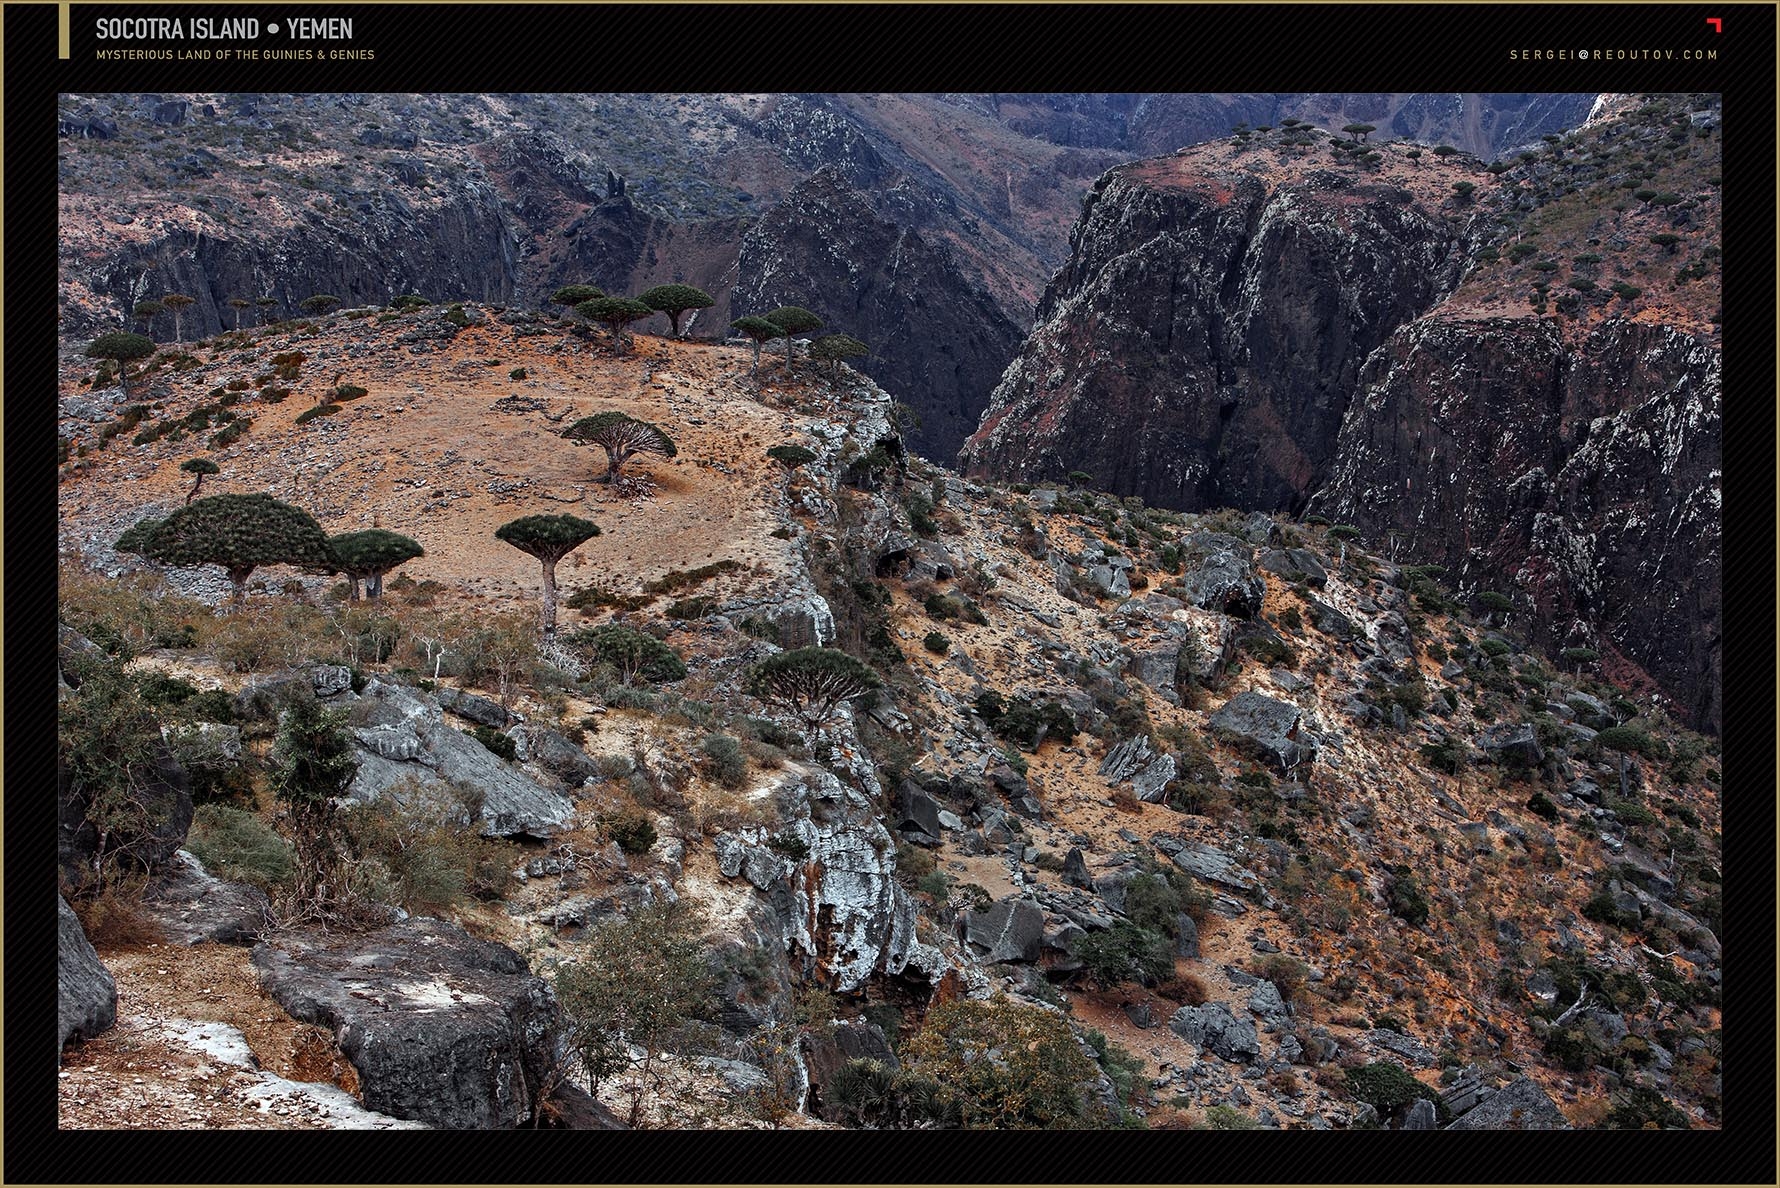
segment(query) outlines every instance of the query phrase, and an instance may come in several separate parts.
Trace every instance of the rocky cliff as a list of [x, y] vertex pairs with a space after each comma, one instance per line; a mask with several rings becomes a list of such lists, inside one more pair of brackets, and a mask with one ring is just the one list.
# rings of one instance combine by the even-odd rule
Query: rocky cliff
[[1208, 173], [1194, 158], [1170, 157], [1120, 168], [1098, 181], [1072, 239], [1073, 255], [1045, 292], [1036, 327], [995, 392], [991, 411], [965, 449], [962, 460], [970, 471], [1034, 480], [1086, 470], [1098, 486], [1169, 506], [1297, 509], [1325, 474], [1360, 364], [1396, 327], [1424, 310], [1458, 277], [1458, 228], [1403, 187], [1314, 168], [1281, 182], [1239, 173]]
[[1536, 639], [1552, 650], [1584, 646], [1609, 655], [1627, 684], [1654, 679], [1703, 730], [1716, 731], [1721, 708], [1720, 541], [1721, 356], [1718, 351], [1668, 327], [1615, 320], [1572, 342], [1550, 323], [1527, 319], [1465, 320], [1430, 318], [1407, 327], [1368, 363], [1336, 448], [1337, 468], [1311, 505], [1323, 514], [1380, 533], [1397, 532], [1417, 557], [1444, 565], [1464, 585], [1510, 592]]
[[839, 170], [826, 167], [796, 188], [743, 238], [730, 310], [732, 318], [798, 304], [819, 311], [836, 327], [871, 344], [872, 354], [859, 368], [915, 408], [922, 421], [909, 435], [909, 445], [924, 456], [948, 461], [980, 419], [1005, 359], [1012, 355], [1022, 337], [1020, 328], [983, 289], [973, 284], [946, 244], [879, 216], [865, 196], [845, 183]]
[[1120, 167], [1098, 181], [1072, 236], [1072, 257], [1047, 288], [1035, 327], [960, 457], [969, 472], [1034, 481], [1085, 471], [1097, 487], [1178, 508], [1229, 507], [1321, 514], [1396, 537], [1412, 558], [1448, 566], [1466, 588], [1512, 591], [1534, 637], [1548, 649], [1595, 648], [1630, 681], [1652, 680], [1700, 727], [1718, 723], [1717, 101], [1699, 95], [1661, 101], [1615, 100], [1585, 132], [1489, 167], [1460, 155], [1436, 166], [1411, 146], [1335, 144], [1326, 162], [1289, 130]]

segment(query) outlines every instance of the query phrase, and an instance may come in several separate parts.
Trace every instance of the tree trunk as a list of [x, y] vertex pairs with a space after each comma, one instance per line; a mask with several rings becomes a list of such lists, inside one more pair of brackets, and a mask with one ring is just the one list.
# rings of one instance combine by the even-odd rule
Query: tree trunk
[[367, 597], [373, 600], [380, 600], [383, 593], [383, 572], [377, 572], [368, 576], [366, 580], [366, 587]]
[[251, 567], [246, 569], [229, 569], [228, 575], [234, 587], [232, 598], [232, 602], [237, 605], [245, 604], [246, 599], [247, 587], [247, 581], [252, 571]]
[[622, 461], [619, 451], [612, 446], [605, 447], [608, 458], [608, 470], [602, 481], [608, 484], [613, 483], [617, 478]]
[[349, 592], [349, 600], [355, 602], [360, 601], [360, 579], [358, 575], [354, 574], [348, 574]]
[[556, 627], [556, 610], [557, 594], [555, 568], [556, 560], [542, 560], [543, 593], [541, 615], [541, 626], [543, 634], [546, 639], [554, 638]]
[[794, 334], [787, 333], [785, 337], [787, 345], [786, 349], [785, 372], [788, 377], [791, 375], [794, 356]]
[[197, 476], [193, 486], [186, 497], [185, 503], [188, 507], [201, 487], [203, 476], [200, 472]]
[[751, 374], [757, 373], [760, 359], [761, 342], [758, 338], [753, 341], [753, 366]]
[[124, 394], [127, 400], [129, 392], [127, 378], [128, 359], [119, 359], [119, 379]]
[[679, 323], [684, 311], [665, 311], [670, 318], [672, 336], [678, 339], [680, 332], [680, 328]]

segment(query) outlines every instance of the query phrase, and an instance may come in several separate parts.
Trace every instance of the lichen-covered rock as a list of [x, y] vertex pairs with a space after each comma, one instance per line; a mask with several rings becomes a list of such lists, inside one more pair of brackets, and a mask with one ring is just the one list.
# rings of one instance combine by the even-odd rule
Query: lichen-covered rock
[[1044, 912], [1030, 900], [1009, 898], [999, 901], [980, 913], [973, 911], [965, 913], [965, 938], [978, 952], [980, 959], [986, 963], [1007, 962], [1032, 962], [1038, 959], [1045, 925]]
[[1225, 1002], [1210, 1002], [1197, 1006], [1183, 1006], [1171, 1017], [1169, 1027], [1181, 1038], [1228, 1061], [1247, 1063], [1260, 1057], [1259, 1038], [1253, 1022], [1237, 1017]]
[[1254, 569], [1249, 543], [1223, 533], [1197, 532], [1188, 535], [1182, 542], [1190, 559], [1179, 584], [1185, 591], [1183, 597], [1190, 605], [1240, 618], [1252, 618], [1259, 613], [1266, 590], [1265, 578]]
[[1485, 729], [1477, 738], [1477, 745], [1496, 762], [1513, 766], [1536, 766], [1544, 760], [1544, 751], [1531, 724], [1502, 723]]
[[259, 945], [251, 955], [267, 993], [294, 1018], [331, 1029], [342, 1052], [358, 1071], [365, 1107], [400, 1118], [417, 1119], [445, 1129], [510, 1129], [528, 1122], [539, 1103], [534, 1096], [555, 1059], [560, 1038], [556, 1003], [549, 985], [530, 971], [524, 959], [505, 945], [475, 939], [453, 924], [415, 917], [368, 934], [282, 934], [274, 945]]
[[574, 818], [573, 803], [492, 753], [476, 739], [445, 723], [438, 703], [417, 690], [372, 679], [351, 707], [359, 769], [347, 793], [352, 799], [366, 803], [411, 784], [430, 793], [448, 793], [459, 784], [480, 793], [481, 807], [476, 821], [485, 836], [547, 838], [571, 826]]
[[269, 899], [257, 888], [216, 878], [208, 873], [199, 858], [183, 849], [177, 852], [167, 868], [149, 882], [142, 897], [142, 911], [154, 920], [168, 943], [190, 945], [208, 942], [252, 943], [271, 926]]
[[934, 981], [949, 967], [943, 952], [915, 938], [915, 905], [895, 878], [895, 846], [869, 801], [824, 769], [790, 767], [777, 796], [796, 807], [776, 834], [757, 826], [720, 835], [714, 840], [722, 872], [732, 878], [744, 875], [774, 907], [783, 942], [802, 953], [810, 976], [839, 992], [853, 992], [876, 973], [904, 973]]
[[58, 896], [58, 1050], [74, 1036], [91, 1039], [115, 1024], [117, 995], [115, 982], [86, 937], [79, 920], [64, 898]]
[[1544, 1089], [1527, 1077], [1523, 1076], [1513, 1082], [1480, 1098], [1478, 1103], [1447, 1126], [1447, 1130], [1571, 1130], [1570, 1124]]
[[1285, 770], [1315, 757], [1316, 747], [1301, 731], [1302, 710], [1296, 706], [1249, 690], [1233, 696], [1209, 718], [1209, 726], [1216, 735]]

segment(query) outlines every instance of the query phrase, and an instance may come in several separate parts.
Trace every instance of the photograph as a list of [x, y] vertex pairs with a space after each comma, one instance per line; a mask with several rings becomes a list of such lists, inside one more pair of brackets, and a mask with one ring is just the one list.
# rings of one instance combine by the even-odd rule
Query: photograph
[[[473, 55], [432, 71], [463, 89], [410, 90], [389, 5], [77, 5], [28, 116], [41, 155], [54, 102], [54, 187], [8, 186], [15, 269], [14, 369], [55, 373], [56, 480], [13, 509], [55, 552], [58, 1068], [13, 1095], [53, 1099], [56, 1130], [1474, 1130], [1722, 1129], [1724, 139], [1771, 141], [1773, 122], [1725, 99], [1718, 33], [1694, 6], [1647, 6], [1653, 29], [1490, 51], [1490, 69], [1547, 91], [480, 90]], [[47, 939], [47, 846], [41, 873], [15, 862], [13, 912]], [[19, 716], [13, 755], [47, 772], [48, 750]], [[1745, 325], [1767, 335], [1773, 273], [1764, 271]], [[49, 446], [15, 415], [20, 473]], [[724, 84], [776, 78], [767, 60], [712, 72]], [[14, 801], [12, 855], [46, 828]], [[49, 599], [26, 596], [39, 627], [47, 688]], [[1360, 64], [1351, 81], [1439, 77]]]

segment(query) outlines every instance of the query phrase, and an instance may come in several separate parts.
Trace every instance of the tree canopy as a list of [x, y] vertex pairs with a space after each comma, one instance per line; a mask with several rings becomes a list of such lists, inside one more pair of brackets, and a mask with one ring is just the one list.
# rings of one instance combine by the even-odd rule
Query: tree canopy
[[113, 545], [114, 551], [121, 553], [136, 554], [144, 554], [147, 543], [165, 522], [163, 518], [149, 517], [140, 520], [124, 532]]
[[846, 335], [837, 333], [820, 336], [811, 343], [811, 358], [829, 363], [833, 374], [838, 375], [839, 364], [842, 360], [867, 356], [871, 352], [865, 343]]
[[213, 564], [224, 567], [234, 585], [236, 602], [244, 598], [247, 578], [255, 568], [274, 563], [327, 572], [335, 561], [325, 533], [309, 513], [265, 494], [224, 494], [198, 500], [169, 515], [145, 540], [140, 552], [153, 561], [177, 567]]
[[649, 634], [616, 623], [578, 630], [566, 638], [567, 643], [584, 652], [597, 663], [603, 663], [616, 670], [625, 686], [633, 684], [638, 677], [657, 682], [670, 682], [682, 679], [688, 674], [684, 663], [664, 642]]
[[154, 342], [144, 335], [119, 331], [102, 335], [91, 343], [85, 352], [87, 357], [111, 359], [117, 361], [119, 378], [126, 394], [128, 393], [127, 370], [128, 362], [152, 356], [156, 349]]
[[568, 514], [527, 516], [500, 526], [495, 533], [497, 538], [537, 558], [542, 567], [543, 595], [540, 619], [541, 629], [546, 636], [553, 636], [556, 628], [556, 595], [555, 566], [565, 556], [587, 540], [600, 535], [600, 529], [593, 522]]
[[599, 297], [578, 304], [574, 307], [577, 314], [588, 321], [605, 324], [614, 337], [621, 340], [626, 326], [656, 312], [641, 301], [634, 298]]
[[793, 362], [795, 335], [822, 328], [824, 321], [812, 311], [799, 307], [784, 306], [775, 309], [765, 315], [766, 320], [779, 327], [786, 342], [786, 367], [788, 372]]
[[781, 463], [789, 470], [793, 470], [816, 459], [817, 454], [806, 447], [794, 444], [785, 444], [769, 448], [766, 452], [767, 456]]
[[835, 713], [842, 703], [880, 688], [881, 680], [873, 670], [845, 652], [825, 647], [808, 647], [774, 654], [749, 669], [744, 686], [746, 692], [764, 702], [781, 708], [801, 719], [808, 734], [813, 736]]
[[324, 314], [341, 303], [341, 298], [333, 294], [323, 293], [313, 295], [300, 302], [300, 308], [313, 314], [319, 315]]
[[760, 351], [762, 343], [784, 335], [786, 330], [769, 319], [757, 316], [747, 316], [731, 322], [731, 328], [752, 340], [754, 349], [754, 371], [758, 370]]
[[561, 287], [550, 296], [550, 303], [571, 307], [577, 306], [585, 302], [606, 296], [602, 289], [586, 284], [572, 284]]
[[664, 313], [670, 318], [673, 336], [678, 338], [680, 331], [680, 320], [689, 310], [709, 308], [715, 304], [714, 299], [707, 293], [695, 287], [678, 283], [655, 286], [643, 293], [639, 299], [651, 309]]
[[375, 528], [331, 537], [329, 543], [333, 550], [338, 570], [350, 578], [352, 598], [358, 598], [358, 581], [366, 580], [368, 584], [367, 594], [374, 599], [381, 595], [381, 578], [390, 570], [410, 560], [424, 556], [424, 549], [412, 538], [382, 529]]
[[677, 456], [677, 447], [673, 440], [658, 426], [617, 411], [609, 411], [579, 419], [562, 433], [566, 439], [593, 443], [602, 447], [608, 456], [608, 470], [602, 481], [609, 483], [615, 481], [623, 464], [638, 453], [651, 453], [670, 458]]
[[200, 489], [205, 476], [219, 473], [220, 468], [215, 462], [207, 458], [197, 457], [185, 460], [179, 468], [184, 472], [194, 474], [195, 480], [185, 502], [189, 505]]

